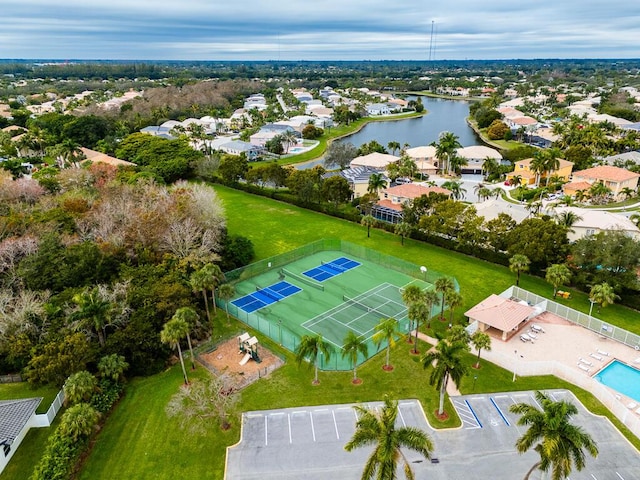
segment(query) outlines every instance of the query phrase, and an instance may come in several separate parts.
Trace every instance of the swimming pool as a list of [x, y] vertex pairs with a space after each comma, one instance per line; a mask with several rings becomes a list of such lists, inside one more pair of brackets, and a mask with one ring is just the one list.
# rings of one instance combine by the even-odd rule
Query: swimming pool
[[640, 370], [631, 367], [615, 359], [604, 369], [594, 376], [599, 382], [623, 394], [628, 397], [640, 402]]

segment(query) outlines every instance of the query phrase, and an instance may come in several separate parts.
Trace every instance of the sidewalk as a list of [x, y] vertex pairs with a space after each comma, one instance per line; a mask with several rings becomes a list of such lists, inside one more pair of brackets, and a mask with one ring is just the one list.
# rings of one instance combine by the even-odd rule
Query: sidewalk
[[[430, 351], [435, 348], [435, 346], [438, 342], [438, 340], [423, 333], [418, 332], [418, 337], [419, 339], [428, 343], [432, 345]], [[446, 389], [447, 393], [450, 397], [455, 396], [460, 396], [461, 394], [459, 390], [456, 387], [453, 381], [449, 381]], [[415, 337], [415, 330], [411, 332], [412, 337], [416, 338]]]

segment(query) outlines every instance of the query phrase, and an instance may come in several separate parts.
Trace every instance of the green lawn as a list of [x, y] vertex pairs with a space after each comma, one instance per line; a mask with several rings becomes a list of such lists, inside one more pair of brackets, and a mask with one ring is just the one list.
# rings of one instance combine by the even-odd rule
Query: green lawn
[[50, 386], [45, 386], [35, 387], [26, 382], [20, 382], [18, 383], [0, 384], [0, 400], [17, 399], [38, 397], [42, 397], [43, 399], [35, 413], [46, 413], [48, 409], [58, 393], [60, 389]]

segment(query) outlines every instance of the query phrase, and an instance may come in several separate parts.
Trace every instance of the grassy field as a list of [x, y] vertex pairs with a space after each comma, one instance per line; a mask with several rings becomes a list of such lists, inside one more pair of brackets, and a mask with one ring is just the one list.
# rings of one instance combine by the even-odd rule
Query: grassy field
[[[171, 396], [181, 387], [181, 373], [177, 366], [155, 376], [131, 381], [122, 400], [107, 421], [78, 477], [82, 480], [125, 478], [169, 480], [178, 477], [210, 479], [223, 479], [226, 447], [240, 440], [239, 412], [306, 405], [345, 403], [379, 400], [383, 391], [396, 398], [416, 398], [422, 402], [429, 421], [436, 428], [457, 427], [460, 423], [449, 403], [446, 410], [452, 415], [446, 422], [438, 422], [433, 414], [439, 400], [436, 390], [428, 384], [428, 375], [416, 356], [409, 354], [410, 346], [401, 339], [392, 350], [391, 362], [396, 368], [391, 372], [383, 372], [384, 353], [373, 357], [357, 370], [363, 384], [355, 386], [351, 382], [352, 372], [320, 372], [320, 386], [311, 386], [313, 371], [305, 366], [297, 367], [291, 354], [256, 332], [262, 345], [275, 351], [286, 359], [286, 364], [272, 374], [244, 389], [230, 430], [223, 432], [213, 420], [204, 435], [196, 436], [180, 429], [176, 421], [166, 416], [165, 407]], [[402, 246], [399, 237], [374, 229], [368, 239], [365, 227], [223, 187], [215, 187], [227, 210], [229, 232], [248, 236], [255, 244], [257, 257], [261, 259], [281, 253], [324, 237], [336, 237], [369, 247], [454, 276], [458, 279], [465, 304], [456, 310], [456, 322], [463, 321], [463, 312], [490, 294], [502, 291], [514, 282], [515, 276], [508, 269], [446, 250], [409, 240]], [[607, 416], [640, 449], [640, 444], [592, 395], [554, 377], [520, 377], [514, 384], [511, 372], [483, 361], [482, 368], [471, 372], [462, 382], [460, 390], [465, 393], [561, 388], [570, 388], [593, 413]], [[603, 310], [603, 319], [629, 329], [638, 313], [615, 305]], [[247, 328], [233, 320], [228, 326], [223, 312], [219, 312], [214, 325], [215, 339], [232, 336]], [[552, 287], [539, 278], [526, 275], [520, 280], [522, 287], [548, 297], [552, 296]], [[585, 295], [573, 291], [572, 299], [559, 301], [579, 310], [588, 311], [589, 303]], [[21, 470], [19, 475], [6, 478], [28, 478], [28, 470]], [[444, 323], [435, 321], [431, 324], [437, 329], [444, 329]], [[207, 371], [200, 367], [195, 375], [206, 375]], [[468, 355], [466, 360], [470, 366], [475, 357]], [[38, 448], [36, 444], [29, 443], [28, 449]], [[424, 352], [428, 345], [420, 345], [419, 350]]]

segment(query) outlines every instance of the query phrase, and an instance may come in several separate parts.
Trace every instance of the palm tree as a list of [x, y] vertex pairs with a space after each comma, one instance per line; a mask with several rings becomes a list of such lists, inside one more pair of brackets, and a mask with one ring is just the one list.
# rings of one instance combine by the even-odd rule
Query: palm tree
[[[600, 313], [600, 309], [614, 303], [616, 299], [620, 298], [615, 292], [613, 287], [606, 282], [602, 282], [604, 283], [594, 285], [591, 289], [589, 295], [590, 302], [592, 307], [594, 302], [598, 304], [598, 313]], [[589, 314], [591, 316], [591, 308]]]
[[190, 277], [189, 282], [193, 292], [198, 292], [202, 293], [204, 301], [207, 318], [209, 323], [211, 324], [211, 319], [209, 307], [208, 296], [207, 292], [208, 290], [208, 285], [206, 281], [205, 274], [202, 269], [192, 273]]
[[450, 190], [452, 197], [456, 200], [460, 200], [464, 198], [467, 190], [462, 187], [462, 182], [450, 180], [445, 182], [440, 187]]
[[401, 295], [403, 301], [407, 308], [408, 312], [408, 317], [411, 322], [407, 341], [410, 342], [411, 340], [411, 330], [413, 330], [413, 325], [414, 319], [410, 313], [410, 309], [412, 305], [420, 302], [423, 298], [424, 293], [420, 287], [416, 285], [409, 285], [403, 290]]
[[210, 263], [201, 268], [200, 272], [202, 272], [205, 288], [209, 288], [211, 292], [212, 301], [214, 309], [214, 314], [217, 312], [215, 292], [217, 286], [224, 282], [225, 278], [224, 274], [221, 269], [217, 264]]
[[556, 298], [558, 287], [565, 284], [570, 280], [571, 276], [571, 272], [567, 266], [563, 264], [553, 264], [548, 267], [546, 272], [545, 279], [548, 283], [552, 284], [554, 288], [553, 298]]
[[319, 385], [318, 374], [318, 355], [323, 354], [328, 362], [330, 358], [331, 352], [331, 347], [329, 343], [323, 340], [322, 336], [319, 334], [314, 336], [304, 335], [301, 339], [299, 345], [295, 348], [296, 361], [299, 366], [308, 356], [310, 359], [310, 363], [313, 364], [315, 371], [313, 385]]
[[455, 155], [457, 149], [462, 147], [456, 135], [451, 132], [444, 132], [440, 134], [437, 144], [436, 142], [431, 144], [436, 147], [435, 157], [440, 161], [440, 168], [444, 174], [448, 174], [450, 167], [450, 158]]
[[628, 199], [634, 196], [635, 196], [636, 193], [637, 192], [629, 187], [625, 187], [620, 190], [620, 194], [624, 195], [626, 200], [627, 199]]
[[513, 175], [509, 180], [509, 185], [515, 187], [517, 187], [521, 185], [522, 183], [522, 176], [520, 175]]
[[96, 377], [87, 371], [79, 371], [69, 376], [63, 385], [63, 389], [65, 397], [65, 403], [68, 405], [73, 405], [82, 402], [88, 402], [97, 388], [97, 381]]
[[403, 221], [396, 224], [394, 228], [394, 233], [400, 236], [401, 238], [401, 245], [404, 245], [404, 239], [405, 237], [409, 237], [412, 231], [413, 231], [413, 227], [412, 225], [408, 223]]
[[389, 141], [387, 145], [388, 149], [392, 152], [392, 155], [395, 155], [396, 151], [400, 149], [401, 148], [401, 144], [399, 142], [395, 141]]
[[420, 301], [410, 304], [408, 310], [407, 316], [412, 320], [415, 321], [415, 335], [414, 346], [412, 352], [417, 355], [420, 352], [417, 350], [418, 340], [418, 334], [421, 323], [427, 322], [430, 317], [430, 310], [425, 301], [424, 300], [424, 294]]
[[525, 475], [524, 480], [528, 480], [532, 472], [537, 469], [546, 472], [551, 468], [552, 480], [562, 480], [568, 478], [574, 465], [579, 472], [585, 467], [585, 451], [595, 458], [598, 454], [598, 449], [596, 443], [582, 428], [571, 423], [572, 417], [578, 413], [577, 407], [572, 403], [565, 401], [553, 401], [540, 391], [535, 391], [536, 403], [542, 407], [540, 411], [536, 406], [525, 403], [514, 404], [510, 408], [511, 412], [521, 415], [517, 425], [530, 427], [517, 441], [516, 448], [519, 454], [527, 452], [535, 443], [534, 449], [541, 457]]
[[189, 330], [189, 326], [187, 322], [180, 318], [176, 318], [175, 315], [172, 319], [166, 322], [160, 334], [161, 342], [168, 344], [173, 348], [177, 349], [183, 373], [185, 385], [188, 385], [188, 379], [184, 363], [180, 342], [182, 338], [186, 337]]
[[286, 130], [281, 134], [282, 140], [285, 145], [285, 149], [286, 153], [288, 153], [290, 147], [297, 144], [298, 139], [294, 131], [292, 130]]
[[556, 215], [555, 219], [558, 224], [566, 227], [569, 231], [573, 225], [577, 222], [582, 220], [583, 218], [579, 215], [574, 212], [569, 210], [565, 210]]
[[453, 320], [454, 308], [461, 306], [463, 302], [463, 298], [461, 294], [454, 290], [450, 290], [446, 297], [446, 303], [448, 304], [450, 312], [450, 325], [453, 324]]
[[361, 224], [367, 227], [367, 237], [370, 238], [370, 230], [371, 226], [374, 226], [377, 222], [376, 218], [369, 214], [364, 216], [361, 220]]
[[172, 318], [173, 319], [177, 319], [186, 322], [189, 327], [186, 333], [187, 340], [190, 353], [191, 366], [192, 370], [195, 370], [195, 359], [192, 347], [192, 341], [191, 343], [190, 333], [199, 323], [200, 318], [197, 312], [193, 308], [189, 307], [182, 307], [177, 309]]
[[229, 311], [228, 307], [230, 299], [236, 294], [236, 290], [233, 284], [227, 283], [221, 285], [218, 289], [218, 294], [221, 299], [225, 302], [225, 307], [227, 319], [227, 325], [230, 321]]
[[370, 193], [377, 195], [380, 190], [386, 188], [387, 184], [384, 174], [380, 173], [374, 173], [369, 176], [367, 191]]
[[357, 370], [356, 372], [358, 356], [360, 354], [366, 359], [368, 355], [368, 347], [366, 341], [364, 340], [353, 331], [349, 331], [343, 340], [342, 353], [342, 358], [348, 357], [353, 367], [354, 376], [353, 377], [352, 383], [356, 384], [362, 382], [357, 377]]
[[110, 321], [110, 316], [113, 306], [111, 302], [102, 295], [98, 286], [91, 288], [86, 288], [80, 293], [73, 296], [72, 301], [77, 305], [77, 310], [71, 315], [72, 319], [88, 322], [97, 335], [99, 343], [101, 347], [105, 347], [105, 330]]
[[130, 366], [126, 361], [124, 356], [115, 353], [102, 357], [99, 361], [97, 366], [99, 374], [103, 379], [107, 378], [116, 382], [120, 381], [123, 377], [124, 371]]
[[477, 369], [480, 368], [480, 355], [482, 349], [489, 351], [491, 350], [491, 337], [487, 334], [478, 330], [471, 336], [471, 342], [474, 347], [478, 352], [476, 364], [473, 367]]
[[435, 348], [426, 353], [422, 359], [422, 364], [425, 369], [433, 364], [433, 369], [429, 379], [430, 385], [434, 386], [440, 391], [440, 397], [438, 415], [442, 416], [444, 412], [444, 398], [449, 379], [453, 380], [454, 384], [458, 387], [462, 379], [467, 374], [467, 367], [462, 358], [463, 354], [469, 349], [468, 345], [460, 342], [452, 342], [447, 339], [440, 339]]
[[100, 413], [88, 403], [79, 403], [69, 408], [62, 416], [59, 427], [60, 432], [64, 435], [69, 437], [75, 442], [82, 438], [87, 438], [93, 433], [98, 423], [100, 417]]
[[513, 272], [517, 273], [517, 277], [516, 286], [519, 286], [520, 276], [522, 272], [527, 272], [529, 269], [530, 262], [529, 258], [525, 255], [521, 254], [514, 254], [509, 260], [509, 269]]
[[374, 332], [372, 339], [378, 348], [378, 349], [383, 342], [387, 342], [386, 353], [386, 362], [382, 369], [389, 371], [393, 370], [393, 367], [389, 364], [390, 352], [391, 347], [395, 345], [395, 343], [401, 336], [399, 329], [399, 322], [394, 318], [390, 318], [384, 319], [383, 317], [374, 328]]
[[441, 308], [440, 319], [444, 320], [445, 299], [447, 295], [450, 291], [455, 289], [454, 281], [450, 278], [445, 276], [437, 278], [434, 284], [435, 291], [441, 294]]
[[363, 480], [380, 479], [378, 480], [396, 479], [396, 472], [399, 460], [402, 459], [404, 468], [405, 477], [410, 480], [415, 478], [412, 470], [406, 458], [401, 449], [405, 448], [416, 451], [425, 457], [425, 459], [430, 459], [433, 451], [433, 442], [426, 433], [414, 427], [396, 427], [396, 421], [398, 413], [398, 404], [385, 395], [384, 403], [380, 412], [361, 406], [355, 407], [358, 419], [355, 433], [345, 446], [345, 450], [350, 452], [356, 448], [374, 446], [374, 450], [367, 460], [361, 478]]
[[546, 162], [547, 162], [542, 150], [535, 153], [530, 163], [530, 167], [531, 171], [535, 173], [535, 185], [536, 189], [539, 186], [541, 177], [546, 170]]

